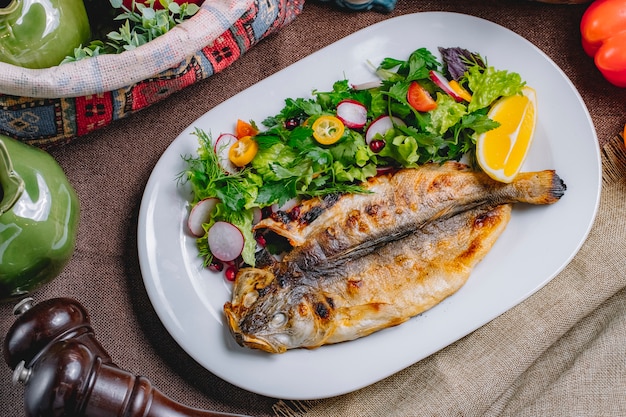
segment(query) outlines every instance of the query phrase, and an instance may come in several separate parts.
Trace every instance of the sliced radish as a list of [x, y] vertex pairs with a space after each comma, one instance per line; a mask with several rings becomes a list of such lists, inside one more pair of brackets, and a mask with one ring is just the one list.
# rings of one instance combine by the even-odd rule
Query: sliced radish
[[365, 138], [368, 145], [372, 142], [377, 135], [384, 136], [388, 131], [396, 126], [406, 126], [403, 120], [397, 117], [393, 116], [383, 115], [374, 120], [367, 129]]
[[380, 80], [375, 80], [377, 81], [363, 82], [365, 83], [356, 84], [352, 84], [352, 88], [355, 90], [367, 90], [380, 87], [382, 86], [382, 81]]
[[244, 245], [244, 237], [240, 230], [234, 225], [230, 223], [222, 221], [218, 221], [208, 230], [208, 245], [214, 257], [224, 262], [229, 262], [238, 258], [242, 253]]
[[455, 101], [460, 102], [464, 100], [450, 85], [448, 80], [440, 73], [436, 71], [431, 70], [429, 74], [432, 81], [440, 88], [446, 93], [452, 97]]
[[397, 169], [392, 166], [380, 166], [378, 167], [377, 168], [377, 175], [383, 175], [391, 172]]
[[336, 113], [338, 118], [343, 122], [346, 127], [354, 129], [360, 129], [367, 123], [367, 108], [361, 103], [355, 100], [349, 99], [344, 99], [337, 104]]
[[253, 215], [252, 224], [254, 225], [261, 221], [263, 217], [263, 212], [261, 208], [257, 207], [253, 207], [252, 212], [253, 210]]
[[202, 237], [206, 233], [202, 226], [203, 224], [208, 222], [211, 212], [219, 201], [217, 198], [207, 198], [198, 202], [191, 210], [188, 217], [187, 224], [190, 231], [195, 237]]
[[273, 204], [271, 207], [273, 212], [282, 211], [288, 212], [290, 210], [296, 206], [300, 204], [300, 199], [296, 197], [295, 197], [288, 200], [280, 206], [277, 205], [279, 204]]
[[228, 133], [222, 133], [218, 138], [213, 149], [218, 157], [219, 162], [224, 171], [231, 174], [236, 173], [239, 169], [229, 160], [229, 151], [231, 146], [238, 140], [236, 136], [232, 134]]

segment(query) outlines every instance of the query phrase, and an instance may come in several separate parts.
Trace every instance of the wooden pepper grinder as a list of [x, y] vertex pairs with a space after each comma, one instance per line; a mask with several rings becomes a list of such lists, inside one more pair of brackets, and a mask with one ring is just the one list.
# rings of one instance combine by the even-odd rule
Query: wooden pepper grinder
[[187, 407], [171, 399], [154, 387], [147, 378], [134, 375], [116, 366], [95, 337], [87, 312], [78, 302], [65, 298], [56, 298], [34, 305], [31, 298], [17, 304], [13, 311], [18, 317], [8, 332], [4, 345], [4, 357], [7, 364], [14, 370], [13, 381], [25, 384], [25, 408], [27, 417], [207, 417], [245, 416], [210, 411]]

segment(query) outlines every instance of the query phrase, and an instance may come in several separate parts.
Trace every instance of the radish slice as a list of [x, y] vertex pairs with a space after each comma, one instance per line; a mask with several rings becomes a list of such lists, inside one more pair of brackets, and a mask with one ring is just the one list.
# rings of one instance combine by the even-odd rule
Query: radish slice
[[392, 166], [380, 166], [378, 167], [377, 168], [377, 175], [383, 175], [391, 172], [397, 169]]
[[236, 136], [232, 134], [226, 133], [222, 133], [218, 138], [215, 144], [214, 149], [219, 161], [220, 165], [224, 171], [231, 174], [236, 173], [238, 169], [230, 160], [228, 155], [231, 147], [238, 140]]
[[377, 80], [375, 81], [366, 82], [359, 84], [352, 84], [352, 88], [355, 90], [366, 90], [380, 87], [382, 86], [382, 82], [381, 80]]
[[188, 228], [195, 237], [202, 237], [206, 233], [202, 226], [204, 222], [207, 223], [214, 208], [219, 201], [217, 198], [207, 198], [198, 202], [192, 209], [189, 214], [187, 222]]
[[300, 204], [300, 199], [296, 197], [295, 197], [288, 200], [280, 206], [277, 205], [279, 204], [273, 204], [271, 207], [273, 212], [282, 211], [288, 212], [290, 210], [296, 206]]
[[263, 213], [261, 208], [257, 207], [253, 207], [253, 215], [252, 224], [254, 225], [261, 221], [263, 217]]
[[372, 142], [377, 135], [384, 136], [388, 131], [396, 126], [406, 126], [403, 120], [395, 116], [391, 116], [383, 115], [374, 120], [367, 129], [365, 138], [368, 145]]
[[367, 123], [367, 108], [357, 100], [346, 99], [341, 101], [337, 104], [336, 113], [338, 118], [343, 122], [346, 127], [354, 129], [360, 129]]
[[452, 97], [455, 101], [460, 102], [464, 100], [463, 98], [454, 91], [450, 85], [447, 79], [440, 73], [436, 71], [431, 70], [429, 74], [432, 81], [440, 88], [446, 93]]
[[244, 245], [244, 237], [240, 230], [234, 225], [230, 223], [222, 221], [218, 221], [208, 230], [208, 245], [214, 257], [224, 262], [229, 262], [235, 260], [241, 255]]

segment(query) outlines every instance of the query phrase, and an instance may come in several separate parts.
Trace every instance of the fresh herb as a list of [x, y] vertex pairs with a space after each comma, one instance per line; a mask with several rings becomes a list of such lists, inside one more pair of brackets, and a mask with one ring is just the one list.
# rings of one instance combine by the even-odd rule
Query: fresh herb
[[[386, 57], [375, 71], [384, 81], [379, 89], [372, 90], [372, 103], [379, 103], [375, 112], [397, 116], [408, 122], [406, 127], [398, 127], [384, 138], [386, 145], [378, 156], [392, 164], [400, 163], [402, 167], [415, 166], [428, 162], [443, 162], [447, 160], [458, 160], [466, 154], [473, 152], [477, 135], [498, 126], [498, 123], [487, 118], [486, 113], [480, 110], [489, 107], [498, 97], [518, 94], [524, 85], [519, 74], [500, 71], [485, 65], [485, 60], [478, 54], [459, 48], [444, 49], [443, 62], [439, 63], [430, 52], [422, 48], [412, 53], [406, 61]], [[454, 68], [460, 71], [461, 65], [464, 70], [462, 81], [474, 95], [470, 102], [457, 102], [447, 94], [441, 91], [431, 80], [429, 71]], [[436, 98], [437, 108], [429, 112], [420, 112], [411, 107], [406, 100], [410, 82], [418, 82]]]
[[[249, 175], [246, 169], [233, 174], [226, 174], [220, 165], [217, 156], [214, 151], [211, 137], [204, 131], [196, 129], [194, 133], [197, 137], [200, 144], [197, 157], [193, 158], [188, 156], [184, 157], [187, 164], [187, 169], [179, 174], [178, 180], [180, 184], [189, 183], [195, 202], [211, 197], [217, 197], [221, 202], [216, 205], [215, 212], [206, 226], [207, 230], [218, 219], [230, 222], [238, 227], [244, 235], [245, 242], [242, 257], [250, 265], [254, 264], [255, 241], [252, 232], [252, 220], [253, 216], [251, 208], [255, 203], [259, 183], [255, 182], [255, 175]], [[214, 259], [208, 247], [207, 234], [197, 240], [197, 244], [200, 250], [200, 255], [204, 260], [205, 265], [210, 265]]]
[[122, 0], [109, 0], [113, 8], [123, 11], [114, 20], [123, 22], [119, 28], [106, 34], [107, 41], [93, 40], [87, 45], [74, 48], [74, 56], [67, 56], [61, 63], [73, 62], [90, 57], [106, 54], [116, 54], [139, 47], [168, 32], [175, 26], [198, 12], [199, 6], [192, 3], [179, 4], [172, 0], [158, 0], [164, 9], [155, 10], [154, 5], [156, 0], [147, 0], [145, 4], [141, 3], [135, 3], [132, 11], [122, 4]]
[[197, 158], [185, 157], [187, 169], [179, 175], [179, 181], [190, 183], [196, 201], [211, 197], [217, 197], [229, 210], [237, 211], [252, 207], [256, 198], [256, 185], [252, 177], [248, 175], [246, 169], [233, 174], [227, 174], [222, 168], [214, 151], [211, 137], [204, 130], [196, 129], [194, 133], [198, 138], [200, 145]]

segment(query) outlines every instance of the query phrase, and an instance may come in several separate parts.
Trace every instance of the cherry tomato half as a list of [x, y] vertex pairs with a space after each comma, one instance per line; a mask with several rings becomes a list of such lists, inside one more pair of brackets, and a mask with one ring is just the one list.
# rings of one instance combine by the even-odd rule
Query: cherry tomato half
[[244, 121], [240, 119], [237, 120], [236, 129], [236, 135], [239, 139], [246, 136], [255, 136], [258, 132], [253, 126], [252, 124]]
[[228, 156], [231, 162], [238, 167], [242, 167], [246, 165], [252, 161], [256, 155], [258, 151], [258, 145], [252, 136], [245, 136], [236, 141], [229, 149]]
[[313, 136], [318, 143], [325, 145], [329, 145], [338, 141], [344, 133], [345, 127], [342, 121], [338, 117], [327, 115], [322, 115], [314, 121], [312, 126]]
[[413, 81], [409, 86], [407, 94], [407, 100], [410, 105], [416, 110], [421, 112], [425, 112], [433, 110], [437, 107], [437, 103], [435, 101], [425, 89], [417, 82]]

